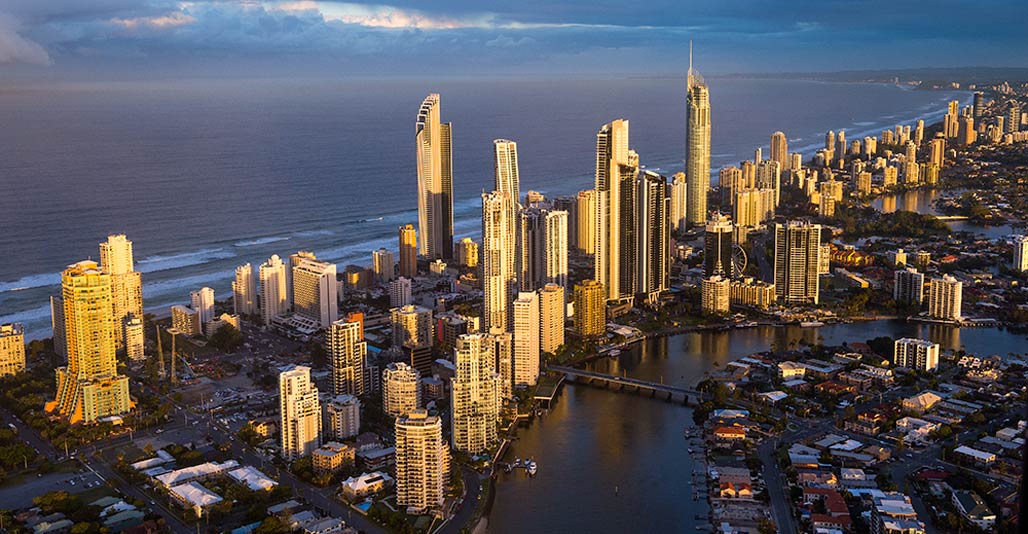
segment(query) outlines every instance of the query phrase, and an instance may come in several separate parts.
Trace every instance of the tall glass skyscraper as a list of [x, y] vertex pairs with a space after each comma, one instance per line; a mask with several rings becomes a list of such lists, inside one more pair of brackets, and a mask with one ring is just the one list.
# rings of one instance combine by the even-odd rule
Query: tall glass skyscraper
[[423, 102], [419, 110], [416, 126], [419, 232], [421, 237], [419, 253], [430, 260], [452, 258], [453, 242], [453, 217], [451, 127], [451, 123], [440, 123], [440, 94], [430, 94]]
[[690, 227], [703, 225], [706, 221], [707, 211], [707, 197], [710, 181], [710, 157], [711, 127], [709, 93], [708, 88], [699, 72], [692, 68], [692, 53], [690, 44], [690, 64], [688, 74], [686, 154], [687, 204], [686, 220]]

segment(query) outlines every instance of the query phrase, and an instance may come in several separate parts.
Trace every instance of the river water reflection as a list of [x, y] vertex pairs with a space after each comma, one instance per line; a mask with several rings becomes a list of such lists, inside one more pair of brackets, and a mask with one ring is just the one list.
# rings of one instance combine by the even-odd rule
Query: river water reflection
[[[494, 534], [527, 534], [561, 532], [695, 532], [695, 526], [707, 522], [694, 517], [706, 514], [705, 502], [693, 500], [691, 479], [693, 466], [681, 428], [691, 424], [691, 409], [673, 403], [567, 384], [551, 410], [527, 428], [522, 428], [506, 459], [533, 457], [539, 464], [539, 474], [530, 480], [519, 470], [499, 478], [487, 533]], [[777, 346], [820, 342], [831, 345], [865, 341], [879, 336], [928, 338], [948, 349], [960, 349], [982, 356], [1028, 353], [1026, 337], [994, 328], [962, 328], [887, 320], [812, 327], [761, 327], [721, 332], [690, 333], [642, 341], [623, 351], [619, 357], [596, 360], [591, 369], [638, 378], [690, 386], [730, 361]]]
[[[924, 214], [941, 215], [934, 207], [933, 202], [942, 195], [942, 191], [931, 189], [919, 189], [893, 194], [883, 195], [871, 201], [871, 206], [884, 213], [892, 213], [898, 211], [910, 211]], [[997, 239], [1006, 237], [1015, 232], [1010, 225], [983, 226], [970, 223], [966, 221], [947, 221], [948, 226], [954, 231], [965, 231], [983, 235], [991, 239]]]

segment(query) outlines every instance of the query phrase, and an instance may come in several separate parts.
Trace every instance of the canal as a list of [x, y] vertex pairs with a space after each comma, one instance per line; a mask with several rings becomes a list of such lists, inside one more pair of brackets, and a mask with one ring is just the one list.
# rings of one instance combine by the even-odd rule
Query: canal
[[[540, 465], [537, 477], [529, 479], [522, 470], [500, 475], [486, 532], [490, 534], [529, 534], [559, 532], [696, 532], [695, 527], [707, 521], [694, 519], [707, 513], [704, 500], [693, 501], [692, 476], [694, 468], [681, 429], [692, 424], [691, 409], [677, 404], [567, 383], [551, 410], [520, 432], [506, 459], [533, 458]], [[620, 356], [597, 361], [590, 366], [593, 370], [682, 385], [695, 385], [705, 374], [723, 367], [728, 362], [769, 348], [820, 342], [831, 345], [865, 341], [879, 336], [928, 338], [948, 349], [963, 349], [978, 356], [1022, 354], [1028, 351], [1027, 338], [1002, 329], [941, 326], [889, 320], [819, 326], [815, 328], [762, 327], [722, 332], [689, 333], [640, 342], [623, 351]]]

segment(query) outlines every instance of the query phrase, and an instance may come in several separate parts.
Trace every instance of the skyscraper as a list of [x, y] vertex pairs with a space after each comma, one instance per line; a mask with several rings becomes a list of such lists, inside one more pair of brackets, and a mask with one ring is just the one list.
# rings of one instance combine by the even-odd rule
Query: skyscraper
[[122, 234], [109, 235], [107, 241], [99, 244], [102, 271], [110, 275], [112, 298], [116, 350], [120, 352], [124, 351], [125, 326], [131, 317], [143, 318], [143, 299], [140, 273], [134, 270], [133, 252], [132, 241], [127, 240], [126, 236]]
[[540, 351], [553, 354], [564, 344], [566, 315], [566, 308], [565, 291], [563, 287], [557, 284], [549, 283], [539, 290], [540, 312]]
[[412, 303], [412, 285], [410, 279], [401, 276], [389, 283], [389, 289], [390, 307], [395, 308], [406, 306]]
[[621, 296], [620, 280], [621, 250], [621, 233], [622, 227], [620, 215], [621, 197], [621, 166], [629, 163], [628, 137], [629, 125], [628, 120], [618, 119], [602, 126], [597, 135], [595, 188], [596, 194], [596, 244], [594, 250], [594, 270], [597, 280], [601, 282], [606, 290], [608, 300], [618, 300]]
[[234, 280], [232, 284], [233, 296], [233, 309], [234, 313], [242, 315], [254, 315], [258, 310], [257, 302], [258, 298], [257, 287], [257, 282], [251, 263], [247, 263], [236, 268]]
[[514, 384], [532, 386], [536, 384], [539, 375], [540, 355], [540, 305], [538, 293], [533, 292], [520, 292], [513, 304], [514, 326], [513, 338], [514, 344]]
[[640, 201], [639, 179], [640, 171], [639, 157], [635, 151], [628, 150], [628, 163], [619, 166], [619, 192], [620, 198], [618, 238], [620, 242], [618, 246], [619, 255], [611, 260], [619, 263], [617, 270], [619, 277], [619, 301], [631, 302], [638, 292], [638, 286], [639, 222], [640, 218], [645, 216]]
[[397, 362], [389, 364], [383, 371], [382, 380], [382, 392], [383, 412], [393, 417], [401, 417], [417, 409], [421, 404], [421, 396], [420, 373], [412, 367], [404, 363]]
[[68, 366], [56, 369], [57, 390], [55, 399], [45, 405], [46, 412], [55, 412], [73, 423], [90, 423], [107, 416], [124, 414], [132, 408], [127, 377], [117, 373], [115, 341], [115, 324], [111, 275], [101, 271], [96, 262], [86, 260], [69, 266], [62, 274], [62, 293]]
[[733, 225], [730, 218], [715, 212], [706, 224], [704, 238], [704, 277], [719, 275], [728, 280], [735, 276], [732, 259], [733, 253]]
[[928, 305], [928, 315], [934, 318], [959, 321], [962, 317], [962, 283], [952, 276], [947, 274], [940, 278], [932, 279], [929, 286]]
[[788, 152], [788, 143], [786, 135], [780, 131], [776, 131], [771, 135], [770, 144], [770, 160], [778, 162], [780, 170], [789, 170], [790, 166], [790, 160]]
[[574, 307], [573, 326], [578, 335], [584, 337], [602, 336], [605, 332], [605, 294], [602, 284], [594, 280], [585, 280], [575, 285], [573, 297]]
[[478, 454], [487, 450], [497, 439], [497, 430], [499, 422], [500, 394], [500, 377], [494, 370], [495, 362], [492, 340], [488, 334], [468, 334], [458, 336], [454, 353], [456, 372], [451, 384], [453, 433], [453, 448], [473, 454]]
[[707, 216], [707, 196], [710, 180], [711, 114], [708, 88], [702, 76], [692, 67], [692, 46], [690, 42], [690, 62], [687, 85], [686, 171], [686, 177], [688, 185], [687, 202], [687, 221], [690, 226], [699, 226], [705, 223]]
[[984, 95], [982, 91], [978, 91], [974, 93], [973, 104], [973, 117], [976, 122], [980, 121], [982, 117], [984, 110]]
[[141, 317], [131, 316], [126, 323], [124, 328], [125, 332], [125, 351], [128, 359], [138, 361], [145, 359], [145, 336], [143, 319]]
[[895, 271], [894, 276], [894, 301], [915, 304], [920, 306], [923, 301], [924, 275], [915, 268], [909, 267], [905, 269]]
[[[745, 181], [743, 172], [739, 167], [733, 166], [727, 166], [719, 170], [719, 191], [721, 207], [723, 209], [734, 204], [735, 194], [750, 187]], [[674, 204], [674, 192], [672, 192], [673, 202]], [[755, 183], [755, 169], [754, 171], [754, 185]]]
[[[517, 144], [513, 141], [502, 139], [497, 139], [493, 141], [494, 169], [494, 191], [504, 192], [511, 201], [508, 206], [509, 213], [507, 218], [509, 235], [508, 242], [516, 243], [518, 217], [517, 216], [520, 209], [520, 189], [517, 150]], [[511, 263], [509, 270], [514, 273], [516, 256], [512, 255], [508, 258]]]
[[303, 316], [317, 323], [319, 328], [327, 328], [330, 324], [338, 319], [338, 295], [336, 272], [336, 264], [305, 258], [292, 268], [293, 296], [293, 306], [295, 314]]
[[411, 279], [417, 275], [417, 238], [416, 231], [412, 225], [408, 224], [399, 228], [399, 275]]
[[431, 347], [433, 343], [433, 315], [431, 309], [413, 305], [409, 305], [391, 310], [393, 342], [394, 346], [421, 347]]
[[364, 374], [365, 360], [367, 356], [367, 345], [361, 335], [361, 323], [338, 320], [331, 324], [326, 334], [326, 342], [332, 377], [332, 394], [361, 396], [365, 395], [364, 380]]
[[456, 259], [459, 265], [470, 268], [474, 268], [478, 266], [479, 260], [479, 248], [477, 243], [469, 237], [464, 237], [456, 246]]
[[804, 303], [819, 304], [819, 258], [821, 251], [821, 226], [807, 222], [791, 221], [786, 224], [775, 224], [775, 251], [774, 280], [777, 296], [780, 301], [787, 304]]
[[278, 255], [272, 255], [269, 260], [259, 267], [261, 314], [263, 325], [270, 325], [274, 318], [285, 313], [288, 309], [289, 304], [287, 299], [286, 268]]
[[392, 252], [384, 248], [373, 251], [373, 270], [375, 275], [376, 281], [381, 284], [386, 284], [395, 278], [395, 260]]
[[1008, 112], [1008, 117], [1006, 123], [1008, 133], [1015, 133], [1020, 131], [1021, 115], [1021, 107], [1016, 101], [1011, 103]]
[[637, 209], [635, 237], [637, 250], [635, 257], [636, 263], [633, 269], [636, 278], [635, 291], [642, 299], [651, 304], [655, 303], [660, 294], [668, 289], [670, 278], [670, 245], [671, 235], [669, 221], [669, 215], [671, 200], [668, 195], [668, 185], [665, 177], [649, 170], [643, 171], [637, 182]]
[[324, 405], [323, 412], [323, 426], [327, 439], [342, 440], [353, 438], [359, 434], [360, 424], [360, 412], [361, 404], [357, 397], [350, 395], [337, 395]]
[[495, 368], [500, 380], [499, 393], [501, 399], [507, 399], [512, 398], [513, 394], [514, 379], [513, 335], [509, 332], [494, 330], [488, 334], [495, 363]]
[[687, 181], [684, 173], [679, 172], [673, 175], [670, 187], [670, 217], [671, 225], [670, 230], [673, 232], [684, 232], [688, 229], [687, 216]]
[[213, 289], [209, 287], [204, 287], [198, 290], [190, 291], [191, 308], [198, 313], [198, 322], [201, 334], [209, 335], [214, 332], [208, 332], [207, 324], [214, 318], [215, 295]]
[[418, 195], [419, 233], [421, 237], [420, 254], [430, 260], [441, 258], [445, 260], [452, 258], [453, 233], [452, 160], [452, 152], [451, 123], [440, 123], [440, 94], [431, 94], [421, 103], [416, 124], [416, 138], [418, 177]]
[[280, 440], [282, 457], [289, 461], [308, 455], [321, 445], [321, 410], [317, 387], [311, 380], [309, 367], [298, 366], [279, 374], [280, 414]]
[[442, 423], [438, 416], [429, 416], [427, 410], [415, 410], [396, 420], [394, 428], [396, 456], [396, 502], [399, 507], [420, 510], [438, 509], [443, 505], [449, 462], [446, 444], [442, 436]]
[[509, 221], [511, 199], [506, 193], [496, 191], [482, 194], [482, 223], [481, 270], [483, 293], [482, 331], [489, 331], [493, 328], [508, 330], [509, 304], [516, 279], [513, 269], [516, 246], [511, 240], [513, 236], [509, 229], [514, 225]]
[[1028, 236], [1022, 235], [1013, 235], [1013, 252], [1012, 265], [1013, 269], [1021, 272], [1028, 271]]
[[579, 191], [577, 195], [577, 238], [576, 247], [582, 252], [588, 254], [593, 254], [595, 249], [596, 241], [596, 191], [590, 190]]
[[568, 270], [567, 247], [568, 212], [533, 207], [523, 209], [520, 214], [519, 237], [520, 258], [517, 263], [519, 272], [518, 280], [522, 291], [533, 291], [549, 283], [555, 283], [563, 286], [567, 285]]

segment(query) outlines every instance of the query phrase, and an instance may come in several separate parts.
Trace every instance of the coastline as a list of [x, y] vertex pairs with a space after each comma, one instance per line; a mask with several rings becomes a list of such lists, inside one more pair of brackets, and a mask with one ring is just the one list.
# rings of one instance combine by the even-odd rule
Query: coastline
[[[144, 282], [157, 287], [144, 297], [144, 302], [155, 302], [145, 308], [148, 313], [162, 314], [172, 304], [185, 301], [188, 289], [208, 285], [221, 292], [226, 291], [233, 275], [227, 259], [215, 258], [204, 263], [155, 271], [158, 275], [143, 274]], [[33, 296], [52, 292], [57, 286], [58, 277], [50, 274], [55, 282], [49, 285], [29, 287], [23, 297], [18, 292], [0, 293], [5, 297], [10, 296], [17, 308], [6, 308], [1, 311], [0, 322], [21, 322], [26, 325], [26, 339], [38, 339], [49, 335], [49, 313], [45, 310], [44, 301]], [[178, 253], [188, 254], [214, 247], [225, 247], [226, 253], [233, 253], [234, 262], [241, 263], [256, 257], [266, 257], [265, 253], [274, 250], [281, 254], [283, 243], [268, 241], [286, 234], [306, 237], [311, 230], [294, 229], [292, 232], [266, 232], [248, 233], [245, 238], [220, 239], [215, 243], [200, 244]], [[343, 255], [337, 264], [342, 266], [348, 263], [363, 264], [367, 262], [365, 256], [379, 246], [388, 246], [393, 242], [394, 236], [371, 236], [355, 243], [343, 243], [338, 235], [320, 237], [316, 241], [324, 243], [305, 243], [299, 236], [291, 248], [307, 248], [324, 252], [327, 247]], [[464, 204], [457, 212], [466, 216], [455, 220], [455, 226], [464, 229], [454, 234], [477, 236], [474, 199], [462, 199], [456, 204]], [[663, 172], [670, 174], [682, 164], [677, 154], [668, 153], [649, 157], [651, 168], [663, 168]], [[581, 172], [554, 187], [540, 187], [541, 190], [552, 189], [555, 194], [568, 193], [562, 189], [588, 188], [589, 173]], [[896, 122], [906, 123], [930, 116], [939, 111], [934, 108], [928, 110], [909, 109], [905, 112], [898, 113]], [[386, 218], [391, 225], [395, 220], [408, 219], [416, 212], [411, 210], [389, 211]], [[733, 153], [728, 161], [730, 165], [748, 157], [748, 151], [739, 148], [719, 151]], [[856, 127], [847, 131], [852, 136], [880, 133], [882, 127], [872, 129]], [[806, 139], [816, 139], [824, 133], [811, 131], [793, 134]], [[242, 240], [260, 243], [252, 247], [233, 247]], [[160, 257], [167, 254], [161, 251], [146, 251], [149, 257]], [[22, 280], [42, 275], [30, 274], [13, 277]], [[712, 169], [712, 182], [716, 183], [716, 170]], [[801, 150], [807, 147], [801, 142], [795, 148]], [[766, 137], [762, 136], [758, 144], [766, 143]]]

